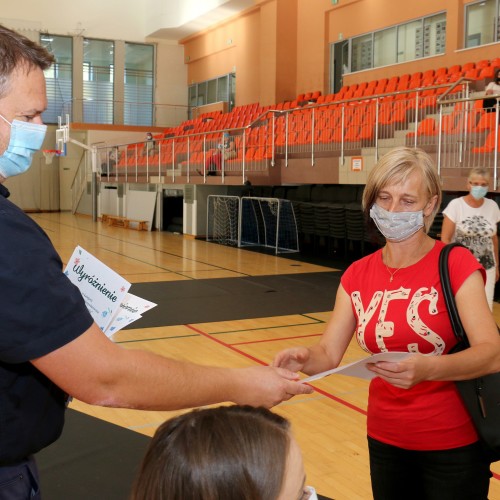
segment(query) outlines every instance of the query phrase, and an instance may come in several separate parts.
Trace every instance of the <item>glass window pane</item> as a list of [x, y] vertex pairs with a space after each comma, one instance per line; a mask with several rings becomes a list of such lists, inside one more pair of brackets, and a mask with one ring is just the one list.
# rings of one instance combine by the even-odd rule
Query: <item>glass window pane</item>
[[206, 103], [208, 104], [215, 103], [217, 100], [217, 80], [215, 79], [213, 80], [209, 80], [207, 83], [207, 96]]
[[397, 62], [403, 62], [413, 60], [419, 57], [422, 57], [423, 49], [423, 39], [422, 20], [418, 20], [398, 26], [397, 58]]
[[124, 101], [125, 99], [124, 119], [124, 123], [128, 125], [139, 125], [152, 126], [154, 119], [153, 115], [154, 103], [154, 46], [142, 44], [126, 43], [125, 48]]
[[207, 82], [203, 82], [199, 84], [198, 83], [197, 102], [197, 106], [201, 106], [207, 104], [206, 95], [207, 97]]
[[396, 63], [397, 32], [396, 28], [395, 27], [380, 31], [374, 33], [374, 67], [383, 66]]
[[372, 34], [370, 34], [357, 37], [352, 39], [351, 66], [351, 72], [372, 68]]
[[83, 104], [84, 122], [89, 123], [98, 123], [113, 124], [113, 104], [114, 96], [113, 89], [114, 67], [114, 43], [110, 41], [106, 41], [89, 39], [84, 39], [83, 70], [83, 96], [84, 100]]
[[465, 47], [472, 47], [484, 44], [495, 42], [495, 35], [494, 31], [495, 27], [495, 8], [496, 0], [487, 0], [466, 6], [466, 24]]
[[229, 101], [229, 91], [228, 84], [229, 80], [228, 75], [223, 76], [218, 78], [217, 93], [217, 101], [220, 102], [222, 101], [225, 102]]
[[439, 14], [424, 19], [424, 57], [428, 56], [432, 56], [437, 54], [441, 54], [445, 52], [446, 34], [446, 18], [445, 14]]
[[45, 123], [58, 123], [58, 117], [61, 116], [64, 123], [66, 114], [71, 114], [72, 96], [72, 64], [73, 60], [72, 47], [72, 38], [47, 34], [40, 34], [40, 44], [55, 56], [56, 63], [44, 72], [46, 81], [48, 105], [47, 110], [43, 113], [42, 118]]

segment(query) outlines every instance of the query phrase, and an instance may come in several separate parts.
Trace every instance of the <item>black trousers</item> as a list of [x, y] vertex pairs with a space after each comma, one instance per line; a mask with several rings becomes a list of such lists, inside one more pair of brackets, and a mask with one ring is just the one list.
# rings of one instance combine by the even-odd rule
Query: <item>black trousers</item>
[[34, 457], [31, 457], [14, 465], [0, 466], [0, 500], [41, 500], [41, 495], [39, 485], [39, 480], [38, 471]]
[[368, 443], [370, 455], [370, 470], [374, 500], [487, 500], [490, 480], [492, 475], [490, 471], [490, 461], [479, 443], [448, 450], [426, 451], [419, 451], [407, 450], [385, 444], [368, 437]]

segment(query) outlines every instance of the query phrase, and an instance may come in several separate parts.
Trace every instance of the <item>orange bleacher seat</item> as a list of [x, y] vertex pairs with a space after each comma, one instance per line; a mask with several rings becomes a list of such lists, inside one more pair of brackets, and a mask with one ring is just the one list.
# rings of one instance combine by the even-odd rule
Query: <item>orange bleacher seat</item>
[[403, 91], [408, 89], [409, 83], [410, 82], [409, 78], [402, 78], [404, 79], [400, 79], [395, 90], [399, 91]]
[[457, 72], [455, 73], [451, 73], [448, 78], [448, 83], [452, 83], [458, 80], [462, 77], [462, 72]]
[[254, 159], [255, 152], [255, 148], [254, 147], [250, 147], [246, 149], [245, 158], [246, 161], [250, 161]]
[[379, 79], [376, 87], [374, 91], [375, 94], [381, 94], [385, 92], [389, 80], [386, 78], [381, 78], [383, 79]]
[[372, 124], [364, 124], [361, 128], [358, 136], [358, 140], [366, 142], [370, 141], [374, 139], [374, 125]]
[[311, 96], [311, 100], [315, 100], [321, 95], [321, 91], [313, 91]]
[[479, 75], [478, 74], [478, 79], [495, 78], [495, 73], [496, 75], [497, 68], [493, 66], [486, 66], [481, 69]]
[[475, 62], [475, 67], [479, 69], [482, 69], [489, 66], [490, 65], [490, 61], [486, 59], [485, 60], [481, 60], [476, 63]]
[[467, 78], [474, 80], [476, 80], [479, 78], [479, 74], [481, 70], [477, 68], [470, 68], [472, 69], [465, 70], [464, 77]]
[[[475, 153], [489, 153], [494, 151], [495, 149], [495, 130], [492, 130], [488, 135], [485, 140], [485, 143], [481, 146], [472, 148], [472, 152]], [[499, 136], [498, 144], [500, 144], [500, 133]], [[497, 149], [499, 149], [498, 146], [497, 144]]]
[[378, 85], [379, 81], [377, 80], [373, 80], [368, 83], [367, 88], [375, 89]]
[[443, 67], [436, 69], [434, 76], [436, 77], [443, 76], [448, 74], [448, 68], [444, 67]]
[[352, 125], [348, 127], [347, 126], [345, 134], [344, 139], [347, 142], [356, 142], [358, 139], [360, 129], [360, 125]]
[[[478, 123], [476, 126], [475, 131], [478, 132], [484, 132], [490, 130], [494, 130], [495, 127], [496, 113], [483, 113], [480, 118]], [[482, 100], [476, 102], [482, 102]]]
[[475, 69], [475, 63], [473, 62], [468, 62], [462, 66], [462, 72], [466, 72], [470, 70]]
[[500, 57], [499, 57], [492, 59], [490, 62], [490, 66], [499, 67], [500, 69]]
[[405, 81], [409, 82], [411, 78], [411, 75], [409, 74], [404, 74], [399, 76], [399, 82]]
[[407, 138], [411, 138], [416, 136], [433, 136], [437, 135], [436, 119], [428, 117], [423, 119], [419, 124], [416, 132], [408, 132], [406, 135]]
[[434, 80], [435, 76], [435, 72], [434, 69], [430, 69], [422, 73], [422, 80], [430, 79]]
[[329, 129], [325, 129], [318, 131], [318, 136], [317, 134], [316, 142], [321, 143], [327, 143], [331, 142], [332, 131]]
[[461, 65], [453, 65], [448, 69], [448, 73], [449, 75], [459, 73], [461, 73], [462, 70]]
[[479, 118], [479, 114], [471, 112], [464, 115], [460, 117], [451, 133], [454, 134], [459, 134], [465, 132], [471, 133], [476, 127]]

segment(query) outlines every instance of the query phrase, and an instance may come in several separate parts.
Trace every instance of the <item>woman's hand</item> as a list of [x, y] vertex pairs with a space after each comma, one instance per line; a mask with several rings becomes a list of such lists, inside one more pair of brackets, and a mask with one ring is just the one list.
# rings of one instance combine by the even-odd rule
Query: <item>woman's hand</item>
[[274, 358], [271, 364], [274, 367], [285, 368], [289, 370], [294, 372], [301, 371], [306, 363], [310, 357], [310, 350], [306, 347], [298, 347], [294, 348], [290, 348], [279, 352]]
[[408, 389], [425, 380], [429, 361], [429, 357], [421, 355], [415, 355], [401, 361], [397, 362], [379, 361], [381, 362], [367, 364], [368, 369], [387, 382], [396, 387], [404, 389]]

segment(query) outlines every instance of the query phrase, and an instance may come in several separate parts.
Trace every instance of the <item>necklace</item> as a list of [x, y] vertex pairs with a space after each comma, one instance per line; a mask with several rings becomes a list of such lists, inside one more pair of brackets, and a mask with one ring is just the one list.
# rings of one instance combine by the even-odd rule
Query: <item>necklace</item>
[[389, 281], [392, 283], [394, 276], [403, 266], [402, 266], [398, 268], [393, 272], [391, 272], [388, 266], [384, 263], [387, 270], [390, 275], [390, 277]]
[[[395, 270], [391, 272], [386, 262], [386, 256], [383, 252], [383, 257], [385, 257], [383, 260], [385, 266], [390, 276], [389, 280], [391, 284], [393, 282], [394, 276], [398, 271], [407, 266], [406, 262], [398, 268]], [[421, 248], [422, 248], [423, 244], [426, 241], [424, 237], [424, 240], [418, 246], [416, 250], [410, 257], [407, 262], [411, 262], [415, 257], [418, 253]]]

